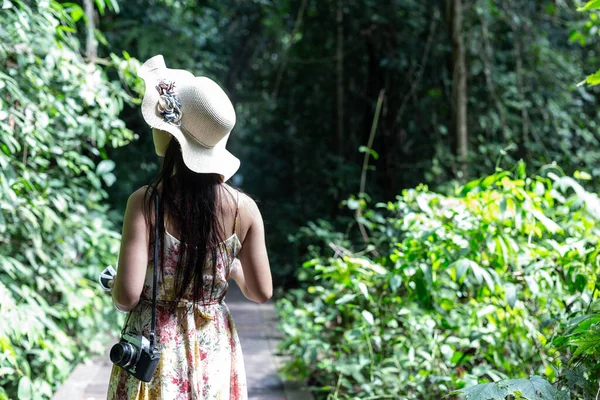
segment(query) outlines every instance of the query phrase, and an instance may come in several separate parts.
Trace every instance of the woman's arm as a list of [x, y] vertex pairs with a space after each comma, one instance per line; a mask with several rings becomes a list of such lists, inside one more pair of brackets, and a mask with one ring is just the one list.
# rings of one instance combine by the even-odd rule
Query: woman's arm
[[244, 296], [248, 299], [255, 302], [260, 303], [264, 302], [259, 298], [255, 298], [249, 290], [248, 290], [244, 275], [242, 266], [240, 260], [236, 258], [233, 262], [230, 268], [230, 273], [227, 279], [233, 279], [241, 290]]
[[135, 192], [129, 197], [124, 219], [122, 236], [117, 273], [113, 284], [112, 295], [113, 301], [117, 308], [123, 311], [130, 311], [138, 304], [143, 287], [148, 260], [149, 233], [143, 212], [143, 208], [146, 188], [141, 188]]
[[246, 297], [251, 300], [260, 303], [266, 302], [273, 294], [272, 279], [265, 241], [264, 226], [263, 220], [257, 205], [251, 198], [245, 196], [244, 207], [240, 207], [241, 216], [250, 223], [242, 248], [238, 255], [241, 265], [240, 282], [236, 280]]

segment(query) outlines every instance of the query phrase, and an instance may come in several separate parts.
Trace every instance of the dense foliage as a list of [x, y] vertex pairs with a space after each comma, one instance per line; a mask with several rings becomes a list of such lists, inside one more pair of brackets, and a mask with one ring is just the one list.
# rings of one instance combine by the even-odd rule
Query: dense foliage
[[[452, 1], [429, 2], [406, 0], [341, 0], [325, 2], [314, 0], [251, 1], [217, 0], [135, 0], [122, 2], [120, 14], [106, 14], [98, 22], [108, 44], [99, 53], [126, 51], [142, 61], [160, 52], [170, 66], [213, 78], [227, 90], [236, 106], [238, 122], [230, 141], [231, 150], [242, 159], [242, 168], [233, 181], [262, 202], [278, 284], [290, 283], [307, 249], [286, 239], [308, 220], [326, 219], [332, 222], [347, 215], [338, 203], [359, 190], [361, 154], [357, 149], [367, 144], [377, 96], [384, 90], [384, 102], [372, 148], [379, 154], [376, 171], [370, 170], [366, 189], [374, 198], [391, 199], [403, 189], [423, 183], [439, 185], [461, 177], [455, 154], [456, 139], [453, 130], [451, 16], [446, 6]], [[465, 3], [462, 27], [467, 69], [469, 152], [467, 174], [478, 176], [491, 173], [503, 148], [508, 162], [524, 159], [531, 170], [555, 161], [571, 173], [579, 168], [600, 177], [596, 90], [574, 85], [590, 72], [584, 64], [594, 65], [598, 54], [593, 23], [576, 10], [572, 1], [520, 0], [501, 1], [478, 0]], [[140, 134], [142, 153], [127, 147], [112, 154], [117, 161], [118, 186], [111, 188], [111, 203], [116, 207], [150, 175], [153, 157], [150, 135], [136, 110], [126, 110], [127, 125]]]
[[[569, 320], [567, 329], [553, 340], [553, 344], [557, 349], [570, 356], [569, 363], [571, 367], [565, 371], [564, 375], [559, 376], [559, 382], [566, 382], [569, 387], [576, 389], [577, 394], [586, 398], [599, 397], [596, 388], [599, 379], [589, 378], [598, 376], [598, 365], [596, 361], [600, 355], [600, 314], [596, 308], [588, 307], [582, 315], [577, 315]], [[464, 394], [468, 400], [502, 400], [511, 395], [520, 398], [528, 398], [552, 397], [553, 393], [547, 389], [548, 382], [534, 376], [530, 380], [522, 379], [505, 379], [490, 383], [474, 385], [455, 392]], [[598, 13], [592, 12], [588, 20], [571, 33], [571, 40], [577, 40], [584, 46], [588, 36], [594, 37], [598, 28]], [[600, 72], [596, 72], [580, 82], [578, 86], [584, 85], [595, 86], [600, 84]], [[582, 12], [600, 9], [600, 0], [591, 0], [577, 9]], [[592, 296], [592, 302], [599, 283], [597, 279]], [[595, 259], [596, 269], [599, 263]], [[561, 398], [569, 396], [557, 396]]]
[[[236, 107], [238, 122], [229, 146], [243, 163], [233, 182], [259, 198], [264, 215], [276, 284], [293, 286], [301, 260], [314, 257], [298, 274], [302, 287], [280, 303], [287, 349], [295, 356], [287, 371], [307, 378], [331, 398], [435, 398], [464, 387], [468, 395], [523, 396], [522, 385], [532, 385], [549, 394], [564, 389], [585, 398], [597, 391], [600, 317], [594, 299], [597, 264], [597, 199], [568, 176], [581, 169], [576, 179], [591, 179], [592, 188], [600, 175], [596, 88], [575, 84], [600, 65], [596, 39], [600, 24], [597, 12], [578, 15], [574, 1], [520, 0], [464, 2], [459, 34], [464, 43], [467, 90], [468, 158], [458, 161], [454, 97], [455, 49], [453, 1], [425, 2], [410, 0], [278, 0], [97, 0], [91, 16], [75, 2], [31, 0], [2, 2], [0, 13], [0, 315], [5, 323], [0, 326], [0, 397], [47, 397], [76, 361], [97, 347], [114, 314], [94, 283], [98, 270], [116, 260], [118, 227], [127, 196], [157, 171], [151, 135], [136, 106], [141, 87], [134, 71], [138, 61], [163, 53], [168, 65], [211, 77], [225, 87]], [[451, 196], [454, 181], [493, 172], [500, 154], [508, 166], [525, 159], [515, 170], [472, 182]], [[387, 199], [422, 182], [431, 185], [405, 191], [395, 201], [372, 207], [370, 199]], [[542, 167], [554, 162], [566, 169], [552, 174]], [[361, 165], [363, 153], [371, 155], [376, 168]], [[368, 236], [368, 246], [357, 253], [356, 242]], [[83, 49], [81, 43], [100, 43], [98, 49]], [[366, 188], [360, 188], [361, 172], [368, 173]], [[585, 81], [600, 83], [598, 72]], [[584, 9], [593, 10], [600, 2], [593, 0]], [[136, 146], [121, 146], [138, 137]], [[471, 386], [487, 380], [501, 383]], [[100, 56], [83, 59], [83, 52]], [[360, 235], [356, 222], [367, 228]]]
[[0, 398], [38, 399], [49, 398], [58, 384], [65, 379], [76, 364], [92, 350], [103, 350], [109, 329], [117, 327], [109, 298], [98, 289], [97, 276], [104, 266], [115, 263], [120, 236], [115, 227], [106, 217], [107, 211], [105, 185], [114, 184], [114, 162], [106, 158], [106, 146], [121, 146], [132, 139], [132, 133], [118, 116], [128, 96], [119, 83], [108, 81], [103, 68], [82, 58], [70, 12], [78, 13], [75, 4], [66, 8], [54, 1], [5, 2], [0, 14], [0, 161]]
[[[337, 237], [320, 235], [325, 244], [332, 241], [339, 257], [315, 259], [304, 264], [301, 276], [309, 288], [296, 290], [279, 304], [282, 326], [287, 338], [283, 345], [294, 357], [287, 367], [287, 373], [310, 378], [310, 382], [325, 393], [321, 398], [440, 398], [453, 390], [481, 382], [520, 377], [539, 376], [554, 382], [560, 377], [557, 387], [547, 386], [547, 392], [557, 396], [557, 389], [568, 389], [582, 397], [598, 386], [597, 366], [594, 360], [598, 348], [597, 315], [584, 316], [598, 311], [599, 304], [594, 301], [598, 272], [600, 202], [597, 195], [587, 192], [576, 180], [551, 169], [538, 176], [526, 176], [522, 162], [513, 172], [504, 171], [469, 183], [453, 197], [430, 192], [425, 186], [405, 191], [394, 201], [369, 207], [363, 198], [348, 202], [353, 209], [360, 206], [374, 249], [358, 256], [336, 245]], [[569, 345], [572, 351], [568, 357], [551, 344]], [[579, 317], [565, 334], [565, 325], [573, 315]], [[590, 178], [587, 174], [577, 173], [580, 179]]]

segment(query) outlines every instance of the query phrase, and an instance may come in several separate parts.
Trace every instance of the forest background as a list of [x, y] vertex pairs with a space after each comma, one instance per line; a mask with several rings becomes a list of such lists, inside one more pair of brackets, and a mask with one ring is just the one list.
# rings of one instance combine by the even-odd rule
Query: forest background
[[[566, 0], [449, 0], [445, 1], [375, 0], [192, 1], [161, 0], [1, 1], [0, 22], [0, 312], [6, 324], [0, 328], [0, 398], [46, 398], [68, 374], [71, 364], [103, 346], [104, 334], [115, 326], [114, 316], [93, 280], [103, 265], [114, 264], [126, 198], [158, 171], [149, 130], [140, 116], [139, 101], [143, 88], [135, 73], [140, 61], [161, 53], [170, 68], [182, 68], [213, 79], [225, 88], [236, 108], [238, 122], [228, 146], [243, 164], [233, 182], [258, 200], [264, 217], [281, 315], [288, 338], [286, 349], [296, 356], [288, 372], [308, 378], [321, 395], [336, 398], [423, 398], [429, 384], [442, 394], [480, 382], [538, 375], [583, 397], [597, 390], [596, 344], [577, 353], [577, 342], [596, 326], [596, 214], [591, 210], [600, 177], [597, 90], [589, 85], [600, 80], [593, 72], [598, 68], [598, 14], [593, 0], [585, 13], [576, 10], [584, 3]], [[426, 236], [423, 226], [406, 225], [410, 214], [464, 235], [468, 247], [454, 237]], [[396, 321], [399, 307], [404, 316], [413, 313], [424, 327], [439, 326], [419, 340]], [[473, 330], [456, 336], [470, 341], [429, 348], [440, 332], [453, 331], [466, 322]], [[515, 318], [501, 335], [481, 344], [487, 326], [509, 319], [488, 308], [493, 304]], [[386, 347], [381, 340], [393, 330], [408, 341]], [[546, 274], [526, 268], [546, 259]], [[393, 295], [401, 303], [381, 304], [381, 294]], [[380, 272], [359, 278], [364, 264]], [[463, 309], [447, 305], [461, 292]], [[478, 221], [467, 229], [456, 218]], [[547, 307], [549, 315], [534, 315], [539, 306]], [[353, 329], [360, 320], [367, 337]], [[569, 326], [584, 336], [567, 336]], [[344, 302], [331, 299], [347, 290]], [[369, 355], [363, 359], [348, 358], [354, 353]], [[522, 340], [525, 349], [509, 345]], [[448, 282], [438, 276], [449, 270]], [[422, 355], [430, 364], [414, 361]], [[322, 304], [336, 305], [325, 312]]]
[[[531, 172], [555, 162], [569, 173], [581, 169], [596, 177], [600, 175], [595, 92], [577, 84], [597, 67], [597, 23], [575, 9], [575, 2], [551, 1], [472, 1], [462, 5], [461, 20], [453, 19], [452, 2], [384, 1], [229, 1], [201, 2], [192, 1], [122, 2], [119, 14], [107, 13], [97, 24], [107, 43], [98, 50], [100, 58], [125, 52], [142, 61], [156, 54], [163, 54], [169, 66], [191, 70], [223, 84], [236, 107], [239, 122], [229, 144], [244, 166], [233, 182], [261, 201], [279, 283], [284, 284], [294, 277], [293, 271], [304, 259], [306, 243], [293, 239], [307, 221], [325, 220], [345, 227], [354, 216], [339, 205], [351, 195], [364, 191], [375, 199], [390, 200], [404, 189], [423, 183], [438, 188], [452, 187], [453, 181], [493, 173], [500, 158], [504, 168], [523, 158]], [[137, 145], [108, 151], [116, 163], [117, 184], [109, 189], [111, 204], [120, 216], [127, 196], [155, 172], [156, 164], [151, 148], [151, 137], [136, 107], [123, 111], [122, 118], [139, 137]], [[380, 92], [385, 93], [371, 150], [368, 179], [361, 188], [361, 173]]]

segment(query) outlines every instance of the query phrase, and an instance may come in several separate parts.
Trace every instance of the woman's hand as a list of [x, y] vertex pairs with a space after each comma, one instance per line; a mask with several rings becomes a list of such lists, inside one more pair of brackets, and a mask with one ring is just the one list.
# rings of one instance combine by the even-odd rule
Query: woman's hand
[[241, 290], [245, 297], [249, 299], [258, 303], [265, 303], [260, 298], [254, 295], [249, 291], [245, 278], [241, 262], [238, 258], [235, 258], [230, 266], [229, 275], [226, 279], [233, 279]]
[[230, 267], [229, 274], [226, 278], [227, 279], [232, 279], [236, 281], [237, 282], [239, 282], [242, 277], [243, 279], [243, 272], [241, 263], [239, 259], [235, 258], [232, 263]]

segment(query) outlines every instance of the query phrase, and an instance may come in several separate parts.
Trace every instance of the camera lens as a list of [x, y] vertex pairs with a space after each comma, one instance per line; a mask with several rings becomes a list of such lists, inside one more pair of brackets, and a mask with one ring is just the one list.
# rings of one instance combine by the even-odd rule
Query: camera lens
[[130, 364], [133, 359], [135, 354], [135, 350], [133, 346], [129, 343], [117, 343], [111, 348], [110, 355], [110, 360], [115, 364], [121, 367], [125, 368]]

